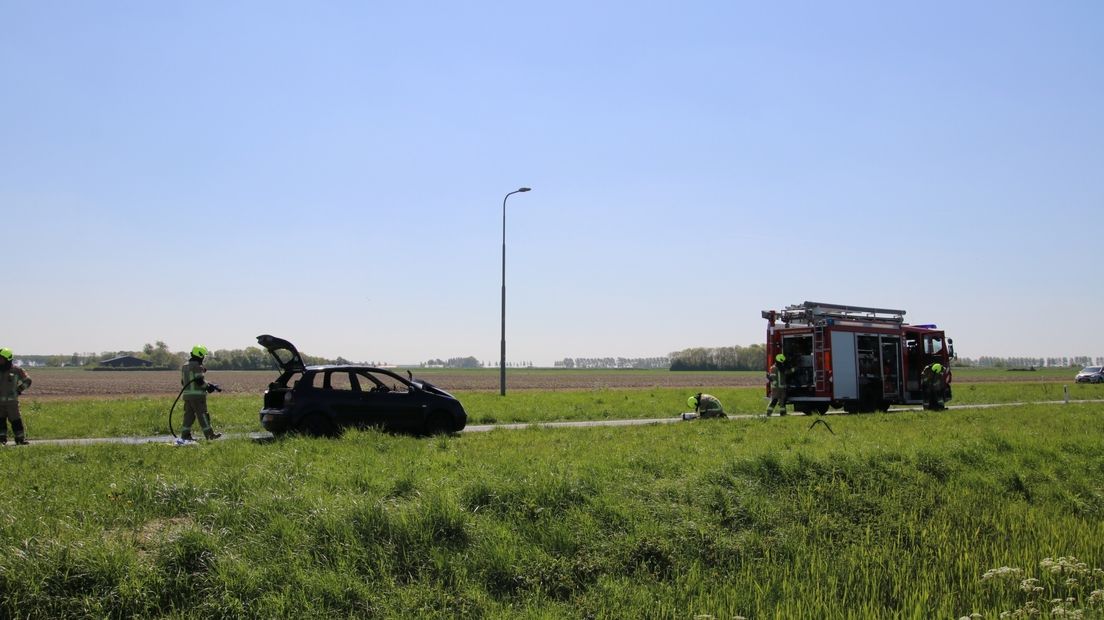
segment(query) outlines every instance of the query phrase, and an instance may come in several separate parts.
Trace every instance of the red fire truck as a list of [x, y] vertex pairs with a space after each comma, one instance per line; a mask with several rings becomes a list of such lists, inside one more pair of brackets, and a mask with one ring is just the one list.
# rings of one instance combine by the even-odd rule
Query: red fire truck
[[947, 369], [944, 401], [951, 398], [950, 360], [955, 357], [953, 343], [935, 324], [911, 325], [904, 322], [905, 311], [900, 310], [839, 305], [805, 301], [778, 311], [763, 311], [762, 315], [768, 322], [766, 350], [768, 369], [778, 353], [783, 353], [790, 368], [787, 396], [797, 411], [826, 413], [830, 407], [841, 408], [850, 413], [886, 410], [893, 404], [920, 404], [924, 402], [920, 373], [927, 364], [938, 361]]

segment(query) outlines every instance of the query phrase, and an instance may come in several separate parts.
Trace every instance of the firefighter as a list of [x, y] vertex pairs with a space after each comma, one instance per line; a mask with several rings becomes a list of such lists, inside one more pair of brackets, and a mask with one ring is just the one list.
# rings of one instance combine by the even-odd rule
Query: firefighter
[[771, 400], [769, 404], [765, 415], [769, 417], [777, 404], [780, 408], [780, 415], [783, 416], [787, 415], [786, 407], [787, 403], [787, 387], [789, 375], [791, 370], [786, 362], [786, 356], [780, 353], [775, 356], [775, 360], [770, 369], [767, 376], [771, 389]]
[[929, 410], [941, 410], [945, 408], [943, 399], [946, 385], [946, 371], [942, 364], [938, 362], [934, 362], [925, 366], [921, 373], [921, 379], [925, 397], [924, 409]]
[[206, 439], [211, 440], [218, 439], [222, 435], [213, 431], [207, 408], [207, 394], [219, 390], [218, 386], [205, 380], [206, 369], [203, 365], [204, 358], [208, 355], [208, 349], [201, 345], [197, 345], [192, 348], [189, 361], [182, 366], [181, 383], [183, 387], [184, 413], [181, 434], [181, 439], [187, 441], [193, 440], [191, 429], [193, 423], [198, 419]]
[[18, 398], [31, 384], [32, 380], [24, 370], [13, 363], [13, 351], [8, 348], [1, 348], [0, 353], [0, 445], [7, 444], [7, 426], [9, 420], [13, 431], [16, 444], [25, 445], [29, 443], [25, 436], [25, 432], [19, 409]]
[[710, 394], [699, 393], [688, 398], [687, 403], [701, 418], [726, 418], [721, 402], [715, 397]]

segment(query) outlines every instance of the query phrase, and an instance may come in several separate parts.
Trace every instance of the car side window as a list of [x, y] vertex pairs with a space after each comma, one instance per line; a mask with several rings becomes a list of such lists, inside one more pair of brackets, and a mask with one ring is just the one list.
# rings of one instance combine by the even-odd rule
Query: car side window
[[337, 391], [348, 391], [359, 390], [359, 385], [357, 385], [351, 377], [351, 373], [347, 371], [333, 371], [327, 373], [328, 380], [326, 388]]
[[297, 389], [314, 389], [320, 387], [320, 382], [315, 378], [319, 376], [316, 372], [303, 375], [294, 381], [293, 387]]
[[405, 393], [409, 391], [407, 385], [401, 381], [385, 373], [364, 370], [358, 373], [361, 377], [360, 379], [363, 390], [378, 393], [382, 392], [389, 393]]

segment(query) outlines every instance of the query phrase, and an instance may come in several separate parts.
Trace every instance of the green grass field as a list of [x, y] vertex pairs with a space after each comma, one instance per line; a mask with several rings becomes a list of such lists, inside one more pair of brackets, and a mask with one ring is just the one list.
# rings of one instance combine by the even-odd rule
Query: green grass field
[[[673, 417], [686, 410], [686, 398], [694, 392], [689, 388], [658, 388], [634, 389], [562, 390], [522, 390], [509, 392], [505, 397], [486, 391], [456, 392], [469, 414], [469, 424], [485, 424]], [[22, 410], [31, 439], [159, 435], [168, 433], [168, 411], [174, 400], [170, 397], [132, 397], [128, 398], [89, 398], [62, 400], [24, 401]], [[1049, 401], [1064, 400], [1063, 384], [1051, 382], [969, 382], [955, 385], [952, 405]], [[209, 407], [218, 431], [239, 433], [260, 431], [258, 413], [262, 403], [260, 395], [216, 394], [209, 397]], [[719, 388], [708, 391], [719, 397], [729, 413], [763, 413], [766, 403], [763, 390], [756, 388]], [[1104, 399], [1104, 385], [1069, 384], [1071, 400]], [[178, 432], [183, 412], [179, 403], [174, 414], [174, 427]]]
[[[1104, 503], [1104, 404], [1079, 404], [827, 417], [833, 432], [802, 417], [698, 422], [639, 427], [503, 431], [424, 439], [356, 432], [338, 440], [223, 441], [180, 448], [164, 445], [37, 446], [0, 449], [7, 484], [0, 498], [0, 617], [59, 618], [185, 617], [700, 618], [946, 618], [1045, 609], [1044, 617], [1058, 617], [1055, 608], [1101, 618], [1104, 590]], [[158, 417], [155, 404], [125, 401], [117, 407]], [[551, 418], [573, 415], [546, 405]]]
[[[802, 418], [686, 422], [663, 426], [505, 431], [426, 439], [354, 432], [339, 440], [228, 441], [178, 448], [163, 444], [0, 448], [0, 463], [9, 483], [0, 499], [0, 617], [285, 617], [904, 618], [1021, 615], [1104, 617], [1104, 454], [1103, 386], [1069, 384], [1071, 404], [1037, 404], [1065, 399], [1065, 383], [1054, 378], [1010, 381], [988, 370], [955, 386], [954, 405], [1030, 402], [1022, 406], [825, 417], [832, 430]], [[517, 390], [504, 397], [485, 391], [458, 391], [473, 424], [673, 417], [686, 408], [687, 387], [626, 389]], [[168, 397], [25, 400], [22, 408], [31, 439], [159, 435], [167, 432]], [[222, 394], [209, 398], [217, 429], [225, 432], [258, 432], [259, 396]], [[765, 402], [760, 388], [711, 388], [731, 413], [761, 413]]]

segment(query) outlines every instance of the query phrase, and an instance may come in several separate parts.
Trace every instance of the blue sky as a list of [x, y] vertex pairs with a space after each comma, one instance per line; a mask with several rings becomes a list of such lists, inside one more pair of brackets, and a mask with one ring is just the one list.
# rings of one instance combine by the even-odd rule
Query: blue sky
[[662, 355], [691, 346], [748, 345], [765, 338], [760, 311], [807, 300], [907, 309], [910, 322], [941, 324], [955, 340], [960, 355], [1104, 355], [1101, 233], [1104, 221], [1104, 8], [1101, 2], [468, 2], [73, 2], [0, 0], [0, 203], [7, 260], [2, 345], [30, 355], [132, 349], [162, 339], [173, 349], [249, 347], [261, 332], [286, 337], [311, 354], [396, 363], [470, 355], [488, 362], [499, 358], [502, 196], [524, 184], [534, 191], [511, 196], [506, 210], [508, 359], [546, 365], [565, 357]]

